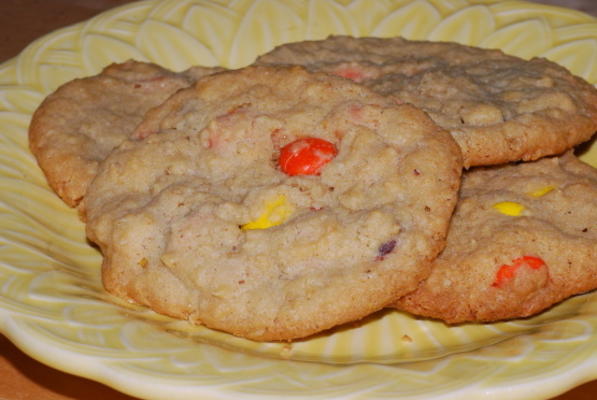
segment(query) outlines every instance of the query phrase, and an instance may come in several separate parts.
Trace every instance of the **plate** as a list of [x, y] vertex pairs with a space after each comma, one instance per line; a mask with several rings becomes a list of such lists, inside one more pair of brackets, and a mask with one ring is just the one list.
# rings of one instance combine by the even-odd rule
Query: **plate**
[[[134, 396], [157, 399], [210, 398], [216, 399], [303, 397], [314, 399], [394, 398], [425, 399], [435, 395], [447, 399], [480, 398], [543, 398], [553, 396], [581, 383], [597, 378], [597, 292], [576, 296], [535, 317], [496, 324], [473, 324], [454, 327], [392, 311], [382, 311], [360, 322], [294, 343], [257, 343], [171, 319], [119, 301], [103, 292], [99, 275], [101, 256], [85, 239], [84, 227], [75, 214], [52, 193], [27, 146], [27, 129], [32, 113], [45, 96], [65, 81], [98, 73], [104, 65], [132, 58], [155, 62], [177, 71], [196, 64], [234, 68], [250, 64], [256, 56], [283, 42], [323, 38], [332, 33], [386, 37], [400, 35], [413, 39], [450, 40], [483, 47], [497, 47], [521, 57], [543, 56], [554, 60], [593, 83], [597, 83], [597, 20], [581, 12], [515, 1], [465, 0], [328, 0], [310, 1], [288, 0], [186, 0], [166, 1], [148, 0], [113, 9], [86, 22], [59, 30], [32, 43], [17, 57], [0, 65], [0, 330], [29, 355], [53, 367], [105, 383]], [[597, 145], [592, 145], [581, 157], [597, 167]]]

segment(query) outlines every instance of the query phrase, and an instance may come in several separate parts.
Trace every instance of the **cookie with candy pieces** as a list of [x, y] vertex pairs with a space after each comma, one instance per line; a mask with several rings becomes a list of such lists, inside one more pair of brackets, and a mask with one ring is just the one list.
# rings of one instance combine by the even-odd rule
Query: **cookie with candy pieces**
[[527, 60], [505, 54], [499, 50], [477, 48], [449, 42], [413, 41], [398, 37], [386, 38], [332, 36], [327, 39], [284, 44], [259, 57], [256, 64], [300, 64], [311, 70], [333, 73], [361, 83], [382, 94], [392, 96], [396, 101], [410, 103], [427, 112], [436, 123], [451, 133], [462, 149], [465, 166], [493, 165], [518, 160], [534, 160], [544, 156], [559, 154], [576, 145], [590, 139], [597, 130], [597, 89], [557, 64], [542, 58]]
[[384, 307], [415, 288], [430, 272], [430, 264], [443, 247], [449, 219], [453, 210], [462, 167], [460, 150], [449, 134], [438, 127], [423, 112], [410, 105], [400, 105], [353, 82], [326, 73], [311, 73], [300, 67], [251, 67], [212, 75], [179, 92], [148, 113], [133, 135], [107, 157], [85, 198], [88, 237], [98, 244], [104, 256], [102, 269], [105, 288], [116, 296], [151, 307], [156, 311], [254, 340], [289, 340], [304, 337], [365, 316]]
[[175, 73], [154, 64], [132, 61], [109, 65], [98, 75], [73, 80], [64, 84], [48, 96], [35, 111], [29, 129], [29, 140], [30, 148], [44, 173], [51, 188], [71, 207], [77, 207], [84, 196], [87, 187], [96, 174], [99, 163], [119, 144], [130, 135], [149, 109], [158, 105], [177, 90], [187, 87], [201, 77], [220, 69], [198, 67], [194, 67], [182, 73]]
[[569, 153], [561, 157], [545, 158], [538, 161], [497, 167], [474, 169], [464, 173], [460, 197], [449, 230], [446, 247], [434, 263], [432, 273], [416, 290], [400, 299], [396, 304], [397, 308], [422, 316], [440, 319], [449, 323], [476, 322], [488, 322], [529, 316], [538, 313], [571, 296], [597, 289], [597, 174], [597, 170]]

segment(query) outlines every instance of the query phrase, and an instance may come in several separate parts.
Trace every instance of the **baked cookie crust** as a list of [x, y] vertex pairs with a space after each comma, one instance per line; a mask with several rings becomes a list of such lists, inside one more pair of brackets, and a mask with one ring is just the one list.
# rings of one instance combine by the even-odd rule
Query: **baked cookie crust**
[[591, 138], [597, 129], [597, 89], [557, 64], [542, 58], [527, 60], [505, 54], [499, 50], [484, 49], [447, 42], [411, 41], [399, 37], [387, 38], [332, 36], [323, 40], [284, 44], [259, 57], [256, 64], [299, 64], [313, 70], [329, 72], [357, 81], [382, 94], [394, 97], [396, 101], [410, 103], [427, 112], [436, 123], [451, 133], [462, 149], [465, 167], [496, 164], [521, 160], [527, 161], [558, 154]]
[[51, 188], [71, 207], [76, 207], [84, 196], [87, 187], [96, 174], [99, 164], [108, 154], [115, 147], [131, 134], [147, 110], [158, 105], [177, 90], [187, 87], [202, 76], [214, 72], [213, 68], [194, 67], [182, 73], [175, 73], [154, 64], [130, 60], [123, 63], [109, 65], [98, 75], [74, 80], [64, 84], [46, 98], [34, 113], [29, 130], [29, 140], [30, 148], [44, 173]]
[[486, 322], [530, 316], [546, 309], [567, 297], [597, 288], [597, 170], [575, 158], [571, 152], [561, 157], [545, 158], [538, 161], [498, 167], [474, 169], [464, 174], [460, 198], [449, 230], [446, 247], [435, 261], [431, 275], [415, 291], [397, 301], [397, 308], [419, 315], [440, 319], [449, 323]]
[[[449, 134], [435, 125], [423, 112], [409, 105], [401, 105], [345, 79], [322, 73], [310, 73], [300, 67], [250, 67], [239, 70], [214, 74], [181, 91], [147, 114], [132, 138], [113, 151], [102, 165], [84, 200], [88, 218], [87, 234], [104, 253], [103, 278], [107, 290], [119, 297], [146, 305], [159, 312], [256, 340], [293, 340], [366, 316], [411, 291], [428, 275], [431, 262], [443, 246], [448, 222], [454, 206], [462, 168], [460, 150]], [[290, 175], [281, 170], [279, 159], [284, 148], [308, 136], [329, 142], [338, 152], [316, 175]]]

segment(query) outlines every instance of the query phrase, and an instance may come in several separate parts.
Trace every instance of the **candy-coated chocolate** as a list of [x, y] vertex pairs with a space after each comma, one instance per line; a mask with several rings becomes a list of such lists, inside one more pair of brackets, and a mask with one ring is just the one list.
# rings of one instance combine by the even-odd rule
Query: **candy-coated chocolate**
[[541, 258], [533, 256], [523, 256], [516, 259], [512, 260], [512, 265], [505, 264], [501, 266], [498, 270], [496, 274], [496, 280], [492, 284], [493, 287], [500, 287], [507, 281], [511, 279], [515, 276], [516, 271], [521, 267], [525, 265], [532, 269], [538, 269], [546, 265], [544, 261]]
[[281, 149], [278, 162], [282, 171], [289, 175], [319, 175], [321, 168], [335, 157], [337, 153], [334, 144], [319, 138], [308, 137], [296, 140], [288, 144]]
[[266, 229], [281, 224], [287, 220], [293, 212], [293, 208], [284, 195], [279, 195], [265, 204], [263, 213], [256, 219], [247, 223], [242, 226], [242, 230], [261, 229]]
[[519, 216], [524, 211], [525, 207], [521, 204], [515, 202], [509, 201], [502, 201], [504, 202], [499, 202], [493, 205], [493, 208], [503, 214], [511, 216]]
[[555, 186], [551, 185], [547, 185], [547, 186], [542, 187], [535, 190], [529, 193], [530, 196], [535, 197], [540, 197], [545, 195], [555, 189]]

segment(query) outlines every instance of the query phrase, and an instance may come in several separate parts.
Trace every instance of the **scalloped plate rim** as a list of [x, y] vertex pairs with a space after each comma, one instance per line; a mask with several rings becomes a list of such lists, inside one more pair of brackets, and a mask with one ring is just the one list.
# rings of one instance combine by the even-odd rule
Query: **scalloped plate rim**
[[[137, 375], [133, 374], [120, 378], [117, 373], [110, 373], [110, 365], [95, 357], [72, 352], [66, 349], [58, 350], [56, 357], [44, 357], [42, 350], [44, 343], [35, 341], [34, 335], [19, 337], [24, 332], [18, 328], [18, 322], [13, 312], [0, 308], [0, 313], [4, 320], [0, 325], [0, 330], [14, 343], [26, 353], [43, 363], [72, 374], [89, 378], [114, 387], [126, 393], [138, 396], [140, 392], [131, 389], [135, 384], [144, 383], [142, 374]], [[548, 382], [552, 385], [546, 385], [540, 390], [547, 395], [556, 395], [577, 385], [597, 378], [597, 359], [587, 359], [566, 374], [570, 376], [565, 382], [561, 380], [562, 376], [558, 382]], [[118, 13], [138, 6], [142, 3], [153, 4], [157, 0], [145, 0], [137, 2], [121, 5], [88, 20], [61, 28], [37, 39], [28, 46], [18, 55], [2, 63], [0, 69], [15, 68], [24, 52], [31, 51], [34, 47], [43, 45], [51, 38], [59, 34], [80, 30], [90, 21], [107, 13]], [[505, 394], [512, 394], [511, 389], [503, 386], [485, 388], [481, 391], [488, 398], [496, 398]], [[536, 395], [538, 391], [533, 381], [526, 384], [519, 384], [517, 395]], [[80, 369], [66, 365], [69, 356], [83, 363], [93, 361], [88, 368]], [[166, 393], [168, 388], [172, 389], [170, 381], [155, 383], [154, 389], [159, 387]], [[223, 394], [219, 391], [213, 392], [200, 388], [199, 391], [193, 391], [193, 395], [206, 395]], [[566, 9], [561, 7], [544, 5], [553, 13], [557, 9], [567, 12], [573, 12], [588, 15], [579, 11]], [[463, 389], [443, 396], [447, 398], [461, 397]], [[188, 393], [189, 387], [184, 386], [181, 390], [181, 394]], [[469, 3], [492, 4], [490, 0]], [[148, 395], [156, 394], [147, 389], [141, 391]], [[532, 3], [537, 9], [541, 8], [539, 4]], [[510, 3], [518, 3], [525, 4], [525, 2], [514, 1]], [[52, 339], [44, 338], [51, 343]]]

